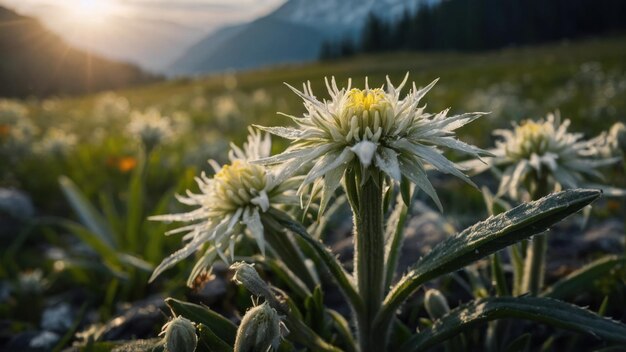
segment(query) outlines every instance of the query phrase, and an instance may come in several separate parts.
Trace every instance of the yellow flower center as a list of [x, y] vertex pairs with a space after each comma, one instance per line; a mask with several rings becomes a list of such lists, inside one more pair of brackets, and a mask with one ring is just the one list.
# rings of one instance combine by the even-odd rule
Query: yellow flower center
[[378, 88], [365, 90], [355, 89], [350, 90], [347, 94], [347, 101], [344, 112], [340, 118], [340, 128], [347, 142], [366, 140], [377, 142], [393, 125], [393, 118], [389, 112], [391, 106], [384, 91]]
[[356, 111], [362, 112], [366, 110], [370, 110], [377, 109], [381, 105], [386, 104], [385, 95], [384, 91], [380, 89], [371, 89], [367, 90], [353, 89], [348, 92], [348, 108], [352, 108]]
[[547, 152], [550, 145], [551, 136], [550, 133], [552, 129], [544, 123], [539, 123], [528, 120], [516, 128], [515, 132], [515, 136], [518, 143], [518, 148], [517, 152], [526, 157], [530, 156], [532, 154], [542, 155]]
[[262, 166], [251, 164], [242, 160], [236, 160], [230, 165], [225, 165], [214, 177], [216, 196], [224, 203], [220, 205], [225, 209], [232, 209], [253, 204], [252, 200], [265, 192], [266, 182], [266, 171]]

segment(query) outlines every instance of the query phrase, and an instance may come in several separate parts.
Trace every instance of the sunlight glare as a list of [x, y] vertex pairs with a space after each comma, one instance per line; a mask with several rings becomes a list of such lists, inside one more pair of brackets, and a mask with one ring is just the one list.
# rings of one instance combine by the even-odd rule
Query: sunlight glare
[[112, 5], [110, 0], [74, 0], [70, 6], [70, 9], [74, 17], [82, 22], [89, 23], [101, 22], [112, 13]]

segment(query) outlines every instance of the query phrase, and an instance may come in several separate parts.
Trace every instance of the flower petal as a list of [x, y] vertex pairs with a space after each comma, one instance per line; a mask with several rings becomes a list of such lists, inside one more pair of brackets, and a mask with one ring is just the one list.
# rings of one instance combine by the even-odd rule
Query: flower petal
[[377, 148], [377, 144], [366, 140], [365, 140], [356, 144], [350, 148], [359, 158], [362, 165], [367, 168], [371, 165], [372, 160]]
[[252, 234], [256, 241], [263, 256], [265, 255], [265, 249], [264, 228], [258, 210], [255, 208], [248, 208], [243, 214], [243, 218], [242, 222], [246, 225], [248, 229]]
[[376, 164], [380, 169], [391, 177], [395, 180], [399, 182], [401, 181], [401, 173], [400, 166], [398, 160], [398, 155], [393, 149], [382, 147], [379, 153], [376, 153], [375, 158]]

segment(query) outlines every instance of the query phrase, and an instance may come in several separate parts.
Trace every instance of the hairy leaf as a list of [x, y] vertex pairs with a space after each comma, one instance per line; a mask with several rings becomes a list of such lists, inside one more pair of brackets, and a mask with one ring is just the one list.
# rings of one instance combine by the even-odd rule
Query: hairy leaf
[[566, 277], [560, 280], [545, 290], [542, 294], [543, 296], [560, 299], [568, 298], [577, 293], [582, 289], [586, 289], [593, 285], [593, 282], [614, 270], [619, 268], [623, 268], [626, 264], [626, 258], [615, 256], [605, 256], [573, 272]]
[[175, 314], [182, 316], [196, 323], [203, 324], [228, 344], [234, 344], [237, 328], [232, 322], [221, 315], [215, 312], [208, 307], [181, 301], [173, 298], [167, 298], [165, 302]]
[[421, 285], [427, 281], [448, 273], [456, 271], [473, 262], [510, 245], [539, 233], [544, 232], [548, 227], [582, 208], [599, 197], [602, 192], [595, 190], [576, 189], [555, 193], [533, 202], [527, 203], [478, 223], [438, 244], [432, 251], [418, 261], [396, 285], [387, 296], [376, 321], [377, 327], [386, 327], [397, 308]]
[[535, 321], [561, 328], [583, 333], [587, 333], [605, 340], [617, 343], [626, 343], [626, 325], [622, 323], [600, 316], [586, 309], [568, 303], [553, 299], [536, 297], [497, 297], [475, 301], [459, 307], [437, 321], [429, 328], [415, 335], [401, 347], [402, 352], [420, 351], [445, 341], [462, 331], [477, 324], [498, 319], [512, 318]]

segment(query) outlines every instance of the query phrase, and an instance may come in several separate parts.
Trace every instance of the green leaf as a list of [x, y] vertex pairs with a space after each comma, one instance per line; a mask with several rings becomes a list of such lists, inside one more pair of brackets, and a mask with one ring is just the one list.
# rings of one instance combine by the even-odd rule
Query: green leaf
[[622, 268], [626, 265], [626, 258], [617, 256], [605, 256], [573, 272], [546, 289], [542, 294], [542, 296], [560, 299], [565, 299], [584, 291], [594, 286], [594, 282], [617, 269]]
[[351, 332], [350, 324], [348, 322], [343, 316], [336, 311], [331, 309], [327, 309], [326, 311], [332, 319], [341, 339], [346, 345], [346, 352], [356, 352], [355, 339]]
[[554, 299], [537, 297], [495, 297], [471, 302], [455, 309], [448, 314], [434, 323], [432, 327], [415, 335], [401, 348], [401, 352], [407, 352], [424, 350], [447, 340], [464, 330], [481, 323], [498, 319], [513, 318], [534, 321], [577, 332], [590, 334], [608, 341], [619, 343], [626, 343], [626, 325], [610, 319], [602, 317], [586, 309]]
[[293, 220], [288, 215], [281, 211], [270, 207], [269, 213], [274, 219], [267, 217], [266, 221], [271, 222], [277, 222], [277, 227], [282, 227], [293, 232], [301, 238], [312, 247], [323, 263], [334, 278], [349, 302], [355, 310], [361, 310], [363, 305], [361, 298], [357, 292], [351, 276], [347, 273], [335, 256], [319, 241], [310, 236], [302, 225]]
[[299, 277], [294, 274], [282, 261], [266, 256], [255, 256], [253, 261], [266, 265], [274, 275], [278, 276], [289, 288], [293, 294], [303, 299], [311, 295], [311, 292], [305, 284], [301, 281]]
[[595, 200], [601, 195], [601, 191], [578, 189], [555, 193], [533, 202], [527, 203], [501, 214], [489, 218], [470, 227], [454, 236], [448, 238], [440, 243], [416, 263], [393, 288], [386, 298], [382, 308], [376, 319], [375, 327], [386, 328], [396, 309], [414, 292], [424, 283], [445, 274], [456, 271], [473, 262], [519, 241], [545, 231], [548, 227], [582, 208]]
[[124, 234], [123, 219], [116, 207], [112, 195], [108, 192], [103, 191], [99, 193], [99, 201], [102, 212], [106, 221], [112, 232], [116, 237], [116, 243], [123, 243], [124, 239], [123, 236]]
[[197, 329], [198, 339], [198, 344], [195, 352], [232, 352], [234, 348], [219, 337], [209, 328], [203, 324], [199, 324]]
[[404, 227], [408, 213], [408, 207], [403, 199], [401, 195], [398, 195], [395, 207], [387, 221], [385, 237], [387, 246], [385, 256], [386, 269], [385, 278], [385, 288], [390, 286], [396, 272], [398, 260], [404, 237]]
[[119, 260], [125, 264], [132, 266], [141, 270], [148, 273], [152, 272], [154, 270], [154, 266], [140, 258], [129, 254], [123, 253], [119, 253], [118, 256]]
[[231, 345], [234, 344], [237, 328], [231, 321], [207, 307], [182, 301], [172, 298], [168, 298], [164, 301], [176, 315], [182, 316], [196, 323], [203, 324], [216, 334], [227, 343]]
[[138, 164], [132, 174], [128, 189], [126, 225], [126, 240], [131, 251], [135, 252], [141, 242], [141, 225], [145, 218], [143, 209], [144, 193], [144, 178], [146, 166], [146, 157], [143, 151], [141, 151], [138, 158]]
[[89, 202], [85, 196], [69, 178], [64, 176], [59, 176], [59, 182], [62, 191], [74, 211], [78, 216], [80, 220], [90, 231], [98, 236], [103, 241], [114, 248], [115, 244], [115, 237], [111, 229], [93, 205]]
[[413, 183], [404, 176], [402, 176], [400, 184], [400, 193], [405, 205], [409, 207], [413, 196], [412, 184]]
[[509, 292], [501, 262], [500, 256], [498, 251], [491, 256], [491, 270], [492, 280], [496, 288], [496, 292], [498, 296], [508, 296]]
[[82, 241], [86, 245], [98, 254], [107, 268], [115, 275], [121, 278], [127, 278], [127, 275], [122, 270], [122, 264], [120, 260], [119, 253], [99, 236], [91, 231], [86, 227], [80, 224], [67, 220], [59, 220], [58, 224], [64, 227]]
[[304, 303], [305, 313], [305, 323], [314, 331], [321, 336], [326, 336], [327, 330], [327, 323], [325, 313], [325, 309], [323, 299], [323, 293], [320, 286], [317, 286], [311, 295], [305, 299]]
[[[144, 219], [143, 228], [145, 238], [150, 238], [146, 241], [143, 252], [145, 261], [146, 260], [153, 263], [159, 263], [162, 259], [164, 255], [164, 247], [163, 249], [164, 242], [167, 236], [163, 235], [166, 231], [167, 226], [167, 222], [159, 222], [149, 221], [146, 223], [146, 219]], [[167, 208], [175, 192], [174, 188], [163, 194], [156, 203], [156, 205], [150, 214], [163, 214], [167, 213]]]

